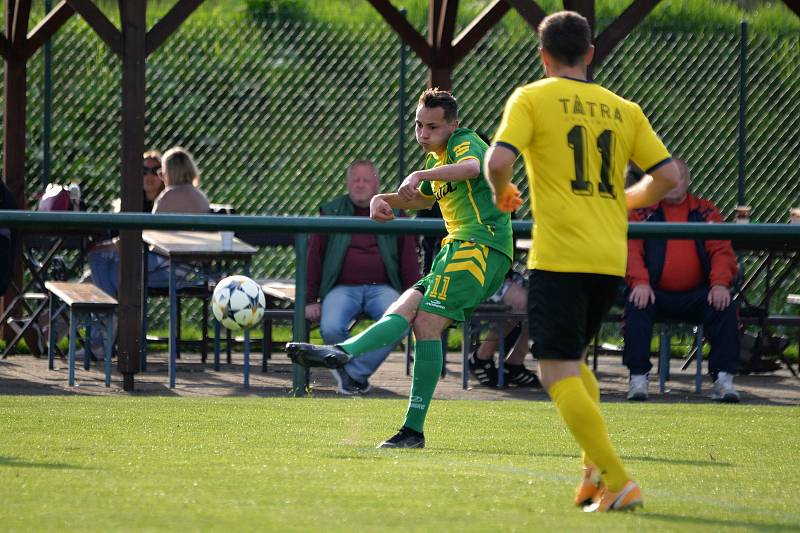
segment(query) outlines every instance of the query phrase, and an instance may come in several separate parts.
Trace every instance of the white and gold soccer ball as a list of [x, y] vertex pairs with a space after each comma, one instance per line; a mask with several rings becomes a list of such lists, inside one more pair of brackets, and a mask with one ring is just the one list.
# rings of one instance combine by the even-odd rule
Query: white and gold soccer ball
[[227, 329], [235, 331], [245, 328], [253, 328], [260, 323], [263, 317], [266, 302], [265, 297], [259, 285], [250, 278], [240, 275], [234, 275], [222, 279], [217, 285], [213, 293], [211, 304], [213, 316]]

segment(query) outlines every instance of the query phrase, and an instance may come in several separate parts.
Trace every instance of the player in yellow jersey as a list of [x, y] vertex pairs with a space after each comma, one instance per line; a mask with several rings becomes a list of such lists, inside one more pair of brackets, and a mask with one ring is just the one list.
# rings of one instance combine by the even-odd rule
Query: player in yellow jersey
[[[576, 493], [575, 503], [588, 511], [630, 510], [642, 504], [641, 490], [626, 472], [611, 443], [599, 406], [599, 387], [595, 377], [583, 362], [586, 348], [613, 301], [626, 270], [627, 239], [627, 210], [655, 203], [678, 183], [679, 171], [639, 106], [587, 80], [587, 68], [594, 54], [588, 21], [576, 12], [564, 11], [546, 17], [539, 26], [540, 52], [547, 78], [516, 89], [508, 100], [501, 124], [486, 158], [486, 174], [493, 187], [498, 207], [514, 194], [510, 182], [515, 159], [522, 153], [529, 181], [533, 219], [533, 249], [529, 258], [530, 280], [528, 307], [530, 335], [540, 367], [540, 379], [583, 452], [584, 477]], [[624, 171], [629, 159], [648, 172], [644, 179], [630, 189], [624, 189]]]

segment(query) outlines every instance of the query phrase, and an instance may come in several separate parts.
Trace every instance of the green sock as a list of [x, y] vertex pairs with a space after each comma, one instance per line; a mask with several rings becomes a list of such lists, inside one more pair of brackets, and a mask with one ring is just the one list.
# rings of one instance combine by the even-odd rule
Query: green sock
[[383, 317], [363, 332], [346, 340], [338, 345], [346, 352], [351, 355], [355, 356], [397, 343], [409, 327], [409, 323], [403, 316], [396, 314], [390, 314]]
[[417, 341], [416, 345], [413, 368], [413, 378], [408, 407], [404, 424], [403, 425], [419, 432], [423, 432], [424, 423], [431, 400], [440, 376], [443, 362], [442, 344], [440, 340], [425, 340]]

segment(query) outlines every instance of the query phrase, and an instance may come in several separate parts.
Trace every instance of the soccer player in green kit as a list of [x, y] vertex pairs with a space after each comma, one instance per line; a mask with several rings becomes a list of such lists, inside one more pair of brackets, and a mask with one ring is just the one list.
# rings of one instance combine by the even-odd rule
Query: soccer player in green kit
[[[488, 147], [474, 131], [459, 126], [457, 101], [448, 91], [429, 89], [421, 94], [416, 112], [416, 139], [426, 153], [425, 170], [413, 172], [403, 182], [396, 193], [378, 194], [371, 200], [371, 218], [384, 223], [394, 218], [393, 208], [413, 210], [429, 208], [439, 201], [448, 234], [442, 242], [442, 249], [434, 260], [430, 272], [389, 307], [382, 318], [362, 333], [336, 346], [316, 346], [304, 343], [289, 343], [286, 351], [294, 362], [306, 366], [341, 367], [351, 358], [383, 346], [396, 343], [411, 324], [416, 338], [413, 379], [405, 421], [398, 433], [380, 444], [378, 448], [423, 448], [425, 443], [423, 428], [428, 409], [439, 378], [443, 362], [441, 335], [452, 323], [465, 321], [479, 303], [494, 293], [502, 283], [512, 261], [512, 232], [509, 214], [495, 207], [491, 190], [482, 173], [484, 155]], [[517, 207], [522, 203], [517, 189], [510, 188], [505, 191], [506, 206]]]

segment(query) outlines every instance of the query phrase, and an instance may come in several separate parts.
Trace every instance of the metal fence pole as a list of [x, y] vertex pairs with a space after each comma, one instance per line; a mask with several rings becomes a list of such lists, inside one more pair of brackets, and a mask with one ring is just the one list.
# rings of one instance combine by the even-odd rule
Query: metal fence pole
[[[398, 163], [398, 184], [402, 183], [406, 176], [405, 159], [405, 117], [406, 97], [405, 93], [406, 63], [407, 52], [405, 42], [401, 36], [399, 39], [400, 46], [399, 51], [399, 86], [398, 109], [398, 147], [397, 151]], [[400, 13], [404, 18], [407, 12], [405, 8], [401, 8]]]
[[[51, 89], [52, 81], [52, 39], [48, 39], [44, 46], [43, 55], [44, 64], [43, 67], [43, 106], [42, 163], [41, 185], [43, 190], [50, 181], [51, 167], [51, 152], [50, 148], [51, 134], [51, 115], [52, 93]], [[52, 8], [52, 0], [45, 0], [44, 6], [45, 14], [49, 13]]]
[[746, 136], [747, 132], [746, 125], [747, 76], [747, 58], [748, 54], [747, 35], [747, 31], [748, 25], [747, 21], [741, 21], [740, 25], [739, 86], [739, 107], [738, 130], [738, 205], [745, 205], [746, 148]]
[[[303, 342], [307, 340], [305, 310], [308, 234], [296, 234], [295, 239], [295, 262], [296, 266], [295, 285], [295, 303], [293, 323], [293, 340]], [[292, 388], [291, 395], [297, 397], [305, 394], [307, 386], [306, 369], [297, 364], [292, 364]]]

